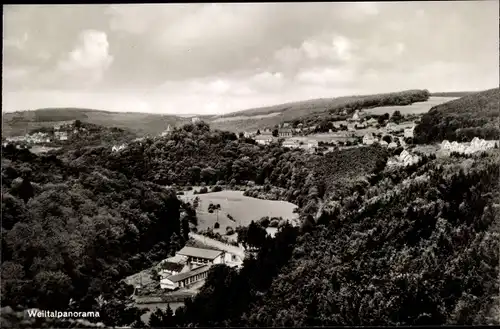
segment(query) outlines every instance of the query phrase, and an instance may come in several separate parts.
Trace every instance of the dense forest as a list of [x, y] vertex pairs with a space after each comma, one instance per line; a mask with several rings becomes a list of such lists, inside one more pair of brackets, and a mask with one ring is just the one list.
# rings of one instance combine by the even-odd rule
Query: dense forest
[[[100, 319], [111, 325], [129, 324], [140, 315], [140, 311], [129, 308], [127, 298], [131, 293], [130, 287], [121, 287], [118, 283], [123, 277], [148, 267], [178, 250], [186, 242], [189, 229], [189, 216], [193, 216], [192, 208], [178, 200], [174, 192], [152, 183], [130, 179], [120, 173], [89, 165], [78, 167], [65, 163], [54, 156], [37, 156], [26, 150], [18, 150], [10, 145], [2, 149], [2, 263], [1, 270], [2, 306], [8, 305], [22, 308], [35, 307], [47, 310], [99, 310], [102, 314]], [[98, 303], [98, 298], [102, 298], [106, 303]]]
[[[498, 154], [470, 159], [461, 158], [458, 163], [443, 161], [425, 157], [419, 164], [402, 169], [381, 171], [369, 176], [366, 182], [352, 187], [351, 196], [328, 198], [316, 220], [303, 227], [298, 235], [282, 229], [277, 237], [283, 252], [274, 254], [269, 246], [264, 243], [256, 259], [246, 262], [242, 271], [235, 273], [229, 269], [219, 270], [219, 275], [210, 277], [201, 293], [179, 310], [177, 320], [180, 325], [219, 326], [266, 326], [387, 325], [498, 324], [499, 217], [499, 158]], [[260, 281], [273, 277], [264, 284]], [[260, 262], [258, 270], [253, 269]]]
[[472, 94], [466, 96], [431, 108], [429, 112], [423, 115], [421, 122], [415, 129], [415, 143], [429, 143], [440, 142], [444, 140], [463, 142], [470, 141], [475, 137], [490, 140], [500, 138], [500, 113], [499, 109], [500, 95], [500, 88], [485, 91]]

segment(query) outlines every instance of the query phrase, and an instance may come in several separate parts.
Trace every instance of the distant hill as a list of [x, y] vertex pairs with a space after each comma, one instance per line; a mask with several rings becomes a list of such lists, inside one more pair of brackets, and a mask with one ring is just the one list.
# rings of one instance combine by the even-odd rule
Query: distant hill
[[253, 130], [267, 127], [271, 127], [283, 122], [302, 121], [306, 121], [311, 124], [317, 123], [334, 115], [338, 115], [345, 110], [347, 114], [351, 114], [356, 110], [371, 108], [381, 106], [394, 106], [409, 105], [416, 102], [426, 101], [430, 95], [427, 90], [409, 90], [398, 92], [381, 94], [348, 96], [333, 98], [326, 98], [287, 103], [278, 105], [250, 109], [214, 117], [209, 124], [214, 128], [226, 130], [235, 132], [243, 130]]
[[467, 91], [461, 91], [459, 92], [439, 92], [431, 93], [431, 96], [438, 97], [461, 97], [476, 93], [477, 92]]
[[415, 141], [418, 143], [427, 143], [440, 142], [446, 139], [452, 141], [469, 141], [476, 137], [487, 139], [498, 139], [500, 136], [500, 110], [499, 106], [500, 100], [500, 89], [496, 88], [468, 95], [460, 98], [434, 107], [422, 117], [421, 123], [415, 127]]
[[45, 108], [37, 110], [8, 113], [3, 113], [3, 117], [2, 137], [9, 136], [21, 135], [38, 128], [52, 126], [56, 124], [77, 120], [93, 124], [130, 130], [139, 135], [158, 134], [165, 130], [169, 124], [173, 127], [180, 126], [186, 123], [191, 122], [191, 118], [183, 118], [173, 115], [165, 115], [144, 113], [126, 112], [113, 112], [100, 110], [81, 108]]

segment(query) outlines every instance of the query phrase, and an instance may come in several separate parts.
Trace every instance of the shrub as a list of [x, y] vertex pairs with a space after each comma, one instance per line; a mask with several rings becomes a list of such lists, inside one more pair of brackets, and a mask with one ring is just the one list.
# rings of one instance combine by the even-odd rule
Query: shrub
[[222, 191], [222, 187], [218, 185], [217, 185], [213, 187], [211, 191], [213, 192], [217, 192]]
[[207, 187], [203, 186], [205, 187], [203, 187], [199, 190], [199, 194], [203, 194], [208, 193], [208, 191]]
[[217, 221], [214, 225], [214, 229], [219, 229], [220, 227], [220, 225]]
[[274, 220], [271, 220], [268, 227], [276, 228], [278, 227], [280, 222], [276, 219], [272, 219]]
[[265, 228], [269, 226], [270, 222], [270, 220], [268, 216], [264, 216], [266, 217], [262, 217], [258, 222], [261, 226]]
[[226, 235], [233, 235], [235, 232], [233, 228], [229, 226], [227, 227], [226, 228]]

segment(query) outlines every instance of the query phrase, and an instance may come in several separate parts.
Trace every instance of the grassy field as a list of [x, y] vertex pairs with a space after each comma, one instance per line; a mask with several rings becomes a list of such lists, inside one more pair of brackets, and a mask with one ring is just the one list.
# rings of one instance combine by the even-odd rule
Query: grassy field
[[428, 101], [415, 103], [410, 105], [402, 106], [389, 106], [377, 107], [370, 109], [365, 110], [362, 112], [378, 115], [382, 115], [388, 112], [391, 116], [394, 111], [399, 111], [403, 114], [421, 114], [426, 113], [433, 107], [437, 105], [445, 103], [449, 101], [457, 99], [457, 97], [441, 97], [431, 96]]
[[[198, 230], [203, 230], [214, 227], [214, 225], [217, 221], [217, 213], [210, 214], [207, 210], [210, 203], [222, 205], [218, 217], [220, 228], [214, 231], [222, 234], [226, 234], [226, 227], [248, 226], [252, 220], [256, 221], [265, 216], [274, 217], [282, 217], [285, 219], [296, 219], [298, 215], [293, 213], [293, 209], [297, 206], [289, 202], [264, 200], [243, 196], [243, 191], [223, 191], [196, 195], [188, 194], [180, 197], [187, 201], [192, 201], [197, 195], [201, 201], [197, 210], [198, 222]], [[236, 221], [228, 220], [227, 214], [231, 215]]]
[[[332, 98], [325, 98], [294, 102], [265, 107], [249, 109], [235, 112], [213, 118], [210, 123], [213, 128], [237, 132], [247, 130], [254, 130], [273, 126], [285, 122], [290, 122], [297, 119], [303, 119], [310, 116], [328, 116], [330, 112], [339, 112], [347, 107], [351, 107], [357, 104], [362, 108], [367, 107], [372, 103], [389, 105], [394, 104], [403, 104], [402, 95], [409, 99], [425, 99], [421, 90], [410, 90], [406, 91], [382, 94], [364, 95], [356, 95]], [[233, 119], [238, 117], [238, 120]]]

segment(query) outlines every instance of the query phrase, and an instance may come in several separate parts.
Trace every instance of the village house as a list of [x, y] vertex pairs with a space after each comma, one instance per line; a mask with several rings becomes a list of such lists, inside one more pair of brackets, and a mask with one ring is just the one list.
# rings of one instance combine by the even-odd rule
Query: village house
[[413, 126], [413, 127], [405, 129], [404, 130], [404, 137], [407, 138], [413, 138], [414, 136], [414, 132], [415, 126]]
[[307, 145], [308, 149], [317, 149], [319, 146], [319, 144], [317, 140], [308, 140]]
[[301, 146], [299, 142], [297, 140], [289, 139], [290, 140], [285, 140], [282, 145], [283, 147], [294, 148], [300, 148]]
[[61, 141], [65, 141], [68, 140], [68, 135], [66, 131], [57, 131], [55, 132], [54, 133], [54, 137], [59, 140]]
[[356, 110], [352, 117], [348, 119], [347, 120], [347, 121], [354, 122], [358, 122], [362, 119], [361, 118], [359, 114], [359, 110]]
[[288, 128], [280, 128], [278, 133], [280, 138], [287, 138], [292, 137], [292, 129]]
[[365, 134], [363, 138], [362, 143], [366, 145], [370, 145], [376, 142], [377, 142], [377, 138], [371, 133], [369, 134]]
[[371, 126], [375, 125], [379, 122], [374, 118], [373, 117], [371, 118], [370, 119], [366, 121], [366, 125], [367, 124]]
[[170, 125], [168, 125], [165, 131], [164, 130], [161, 134], [162, 137], [169, 135], [172, 131], [172, 129]]
[[396, 124], [392, 122], [388, 122], [385, 128], [386, 132], [392, 132], [396, 130], [398, 129], [396, 128], [398, 128]]
[[200, 118], [196, 117], [192, 117], [194, 118], [191, 118], [192, 123], [195, 124], [200, 121], [201, 121]]
[[255, 139], [256, 142], [261, 145], [268, 145], [272, 143], [274, 139], [272, 135], [268, 134], [263, 134], [256, 136]]
[[116, 145], [112, 147], [112, 152], [118, 152], [126, 148], [127, 145], [126, 144], [122, 144], [120, 145]]

